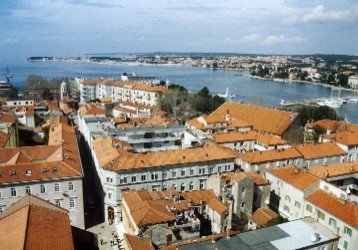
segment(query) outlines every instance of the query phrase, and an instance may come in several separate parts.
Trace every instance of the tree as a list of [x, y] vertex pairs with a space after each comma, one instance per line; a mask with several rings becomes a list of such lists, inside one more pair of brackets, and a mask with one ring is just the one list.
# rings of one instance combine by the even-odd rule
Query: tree
[[288, 219], [287, 218], [283, 218], [283, 217], [279, 215], [279, 216], [270, 220], [266, 223], [264, 227], [267, 227], [277, 225], [283, 223], [288, 222]]

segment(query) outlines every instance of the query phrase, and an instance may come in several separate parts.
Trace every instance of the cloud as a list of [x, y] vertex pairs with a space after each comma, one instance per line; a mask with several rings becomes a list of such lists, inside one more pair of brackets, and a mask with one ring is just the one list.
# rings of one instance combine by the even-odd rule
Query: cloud
[[250, 43], [254, 43], [270, 45], [276, 44], [287, 43], [301, 43], [305, 41], [305, 39], [301, 37], [297, 36], [292, 37], [288, 37], [284, 35], [270, 35], [265, 37], [258, 34], [250, 34], [239, 39], [235, 39], [229, 38], [224, 41], [231, 44], [239, 43], [238, 44]]
[[261, 43], [266, 44], [271, 44], [288, 43], [301, 43], [306, 40], [305, 39], [301, 37], [287, 37], [283, 35], [272, 35], [267, 37], [261, 41]]
[[312, 12], [307, 14], [302, 17], [302, 21], [304, 22], [319, 21], [317, 22], [326, 21], [343, 21], [351, 19], [353, 13], [349, 10], [330, 11], [325, 9], [326, 8], [322, 5], [318, 5], [311, 11]]

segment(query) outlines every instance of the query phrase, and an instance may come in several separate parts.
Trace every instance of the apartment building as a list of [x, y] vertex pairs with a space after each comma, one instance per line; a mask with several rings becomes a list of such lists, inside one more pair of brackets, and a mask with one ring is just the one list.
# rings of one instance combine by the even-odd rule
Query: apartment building
[[158, 101], [162, 94], [168, 91], [167, 86], [154, 85], [151, 83], [141, 83], [126, 81], [117, 81], [117, 80], [101, 78], [102, 79], [96, 79], [84, 80], [80, 82], [80, 102], [83, 103], [89, 102], [91, 100], [103, 98], [112, 98], [112, 102], [133, 102], [154, 107], [158, 105]]
[[111, 137], [103, 138], [100, 137], [93, 141], [92, 153], [96, 169], [102, 185], [104, 197], [106, 219], [115, 220], [121, 220], [122, 214], [120, 203], [122, 199], [122, 192], [130, 190], [137, 190], [146, 189], [152, 191], [166, 190], [172, 188], [182, 192], [206, 189], [206, 182], [208, 177], [218, 173], [234, 171], [234, 162], [235, 156], [233, 152], [228, 149], [224, 148], [213, 143], [206, 143], [202, 148], [197, 148], [155, 152], [137, 153], [131, 153], [115, 145]]
[[333, 142], [335, 143], [344, 150], [347, 154], [346, 160], [349, 161], [357, 161], [358, 159], [358, 132], [353, 130], [348, 130], [350, 131], [343, 131], [339, 133], [327, 135], [323, 137], [323, 142]]
[[308, 167], [320, 166], [338, 162], [342, 162], [346, 160], [347, 156], [347, 152], [334, 143], [323, 143], [321, 144], [310, 144], [295, 146], [295, 149], [303, 156], [304, 160], [304, 165]]
[[296, 167], [286, 167], [282, 168], [276, 169], [271, 169], [266, 172], [266, 177], [271, 183], [270, 206], [282, 216], [290, 220], [298, 219], [303, 217], [304, 213], [304, 199], [308, 196], [314, 192], [319, 189], [320, 179], [312, 174], [308, 173], [307, 169], [303, 169]]
[[299, 113], [277, 110], [264, 107], [245, 104], [230, 102], [226, 102], [211, 114], [214, 116], [225, 116], [229, 113], [231, 118], [243, 121], [253, 126], [253, 130], [264, 132], [276, 135], [285, 138], [285, 134], [288, 133], [292, 124], [296, 119]]
[[15, 115], [18, 121], [18, 124], [26, 127], [33, 128], [35, 127], [35, 121], [34, 117], [35, 113], [34, 108], [34, 102], [35, 101], [26, 99], [22, 100], [23, 99], [20, 99], [16, 100], [10, 100], [6, 101], [6, 105], [3, 105], [1, 108], [3, 112]]
[[340, 236], [338, 248], [343, 249], [353, 250], [358, 248], [358, 209], [357, 201], [353, 202], [338, 197], [324, 190], [320, 189], [306, 197], [305, 204], [304, 216], [309, 216], [316, 220], [321, 224], [329, 229], [336, 234]]
[[82, 181], [83, 177], [82, 166], [78, 150], [77, 141], [74, 128], [67, 124], [67, 120], [63, 117], [57, 117], [54, 125], [50, 127], [49, 141], [48, 145], [27, 147], [7, 148], [0, 149], [1, 168], [0, 169], [0, 211], [3, 211], [20, 197], [30, 194], [34, 194], [59, 206], [69, 210], [71, 224], [80, 228], [84, 228], [84, 215], [83, 202]]
[[358, 76], [356, 75], [354, 76], [349, 76], [348, 80], [348, 84], [350, 87], [350, 88], [354, 89], [358, 89]]
[[293, 165], [298, 166], [302, 166], [303, 161], [303, 157], [296, 148], [281, 148], [283, 149], [260, 151], [254, 151], [241, 154], [238, 155], [238, 163], [241, 168], [245, 171], [254, 171], [258, 173], [263, 174], [268, 170], [274, 168], [279, 168], [285, 166], [289, 166]]
[[255, 131], [250, 131], [248, 132], [234, 132], [214, 134], [212, 136], [215, 142], [224, 146], [232, 149], [240, 153], [244, 153], [255, 150], [260, 151], [279, 149], [284, 149], [292, 146], [286, 141], [277, 136], [269, 134], [262, 134]]

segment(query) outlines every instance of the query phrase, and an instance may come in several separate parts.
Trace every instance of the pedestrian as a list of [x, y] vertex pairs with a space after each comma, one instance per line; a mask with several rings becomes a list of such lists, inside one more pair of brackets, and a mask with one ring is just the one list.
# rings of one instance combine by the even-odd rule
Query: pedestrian
[[100, 244], [103, 245], [103, 238], [100, 239]]

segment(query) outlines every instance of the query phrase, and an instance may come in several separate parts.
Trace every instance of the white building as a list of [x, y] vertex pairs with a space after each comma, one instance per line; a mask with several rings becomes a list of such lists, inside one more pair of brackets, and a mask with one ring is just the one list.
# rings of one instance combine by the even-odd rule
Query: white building
[[[50, 128], [49, 145], [0, 149], [0, 153], [2, 161], [0, 172], [0, 212], [21, 197], [27, 194], [34, 194], [57, 205], [69, 210], [69, 214], [72, 225], [82, 228], [85, 228], [84, 219], [84, 215], [82, 185], [83, 174], [81, 161], [79, 155], [77, 141], [74, 128], [68, 125], [64, 121], [55, 125]], [[64, 118], [56, 118], [60, 120]]]
[[181, 192], [206, 189], [206, 181], [209, 176], [222, 172], [229, 172], [234, 170], [234, 160], [235, 156], [231, 151], [213, 143], [206, 144], [201, 148], [142, 153], [131, 153], [121, 148], [117, 148], [113, 143], [112, 138], [99, 138], [93, 141], [92, 153], [96, 170], [101, 181], [103, 189], [106, 219], [117, 220], [121, 220], [122, 216], [122, 211], [120, 207], [120, 203], [123, 191], [146, 189], [150, 191], [165, 190], [173, 188]]
[[354, 76], [349, 76], [348, 80], [348, 84], [350, 87], [350, 88], [354, 89], [358, 89], [358, 76], [356, 75]]

